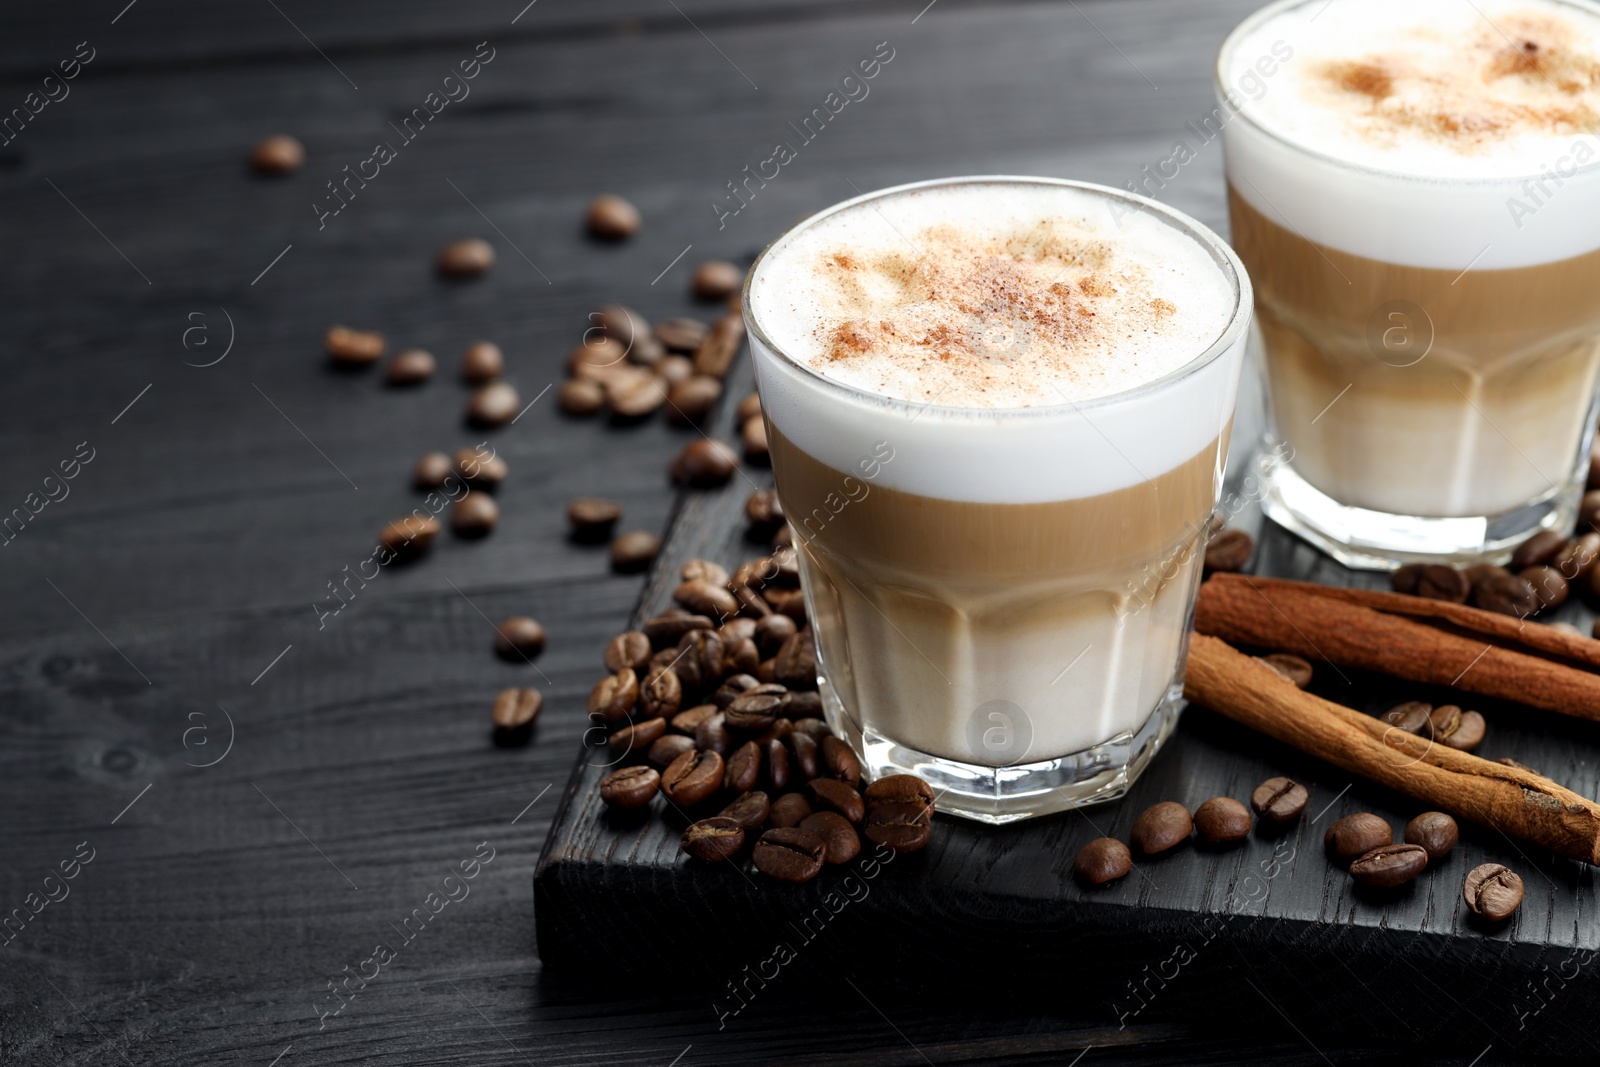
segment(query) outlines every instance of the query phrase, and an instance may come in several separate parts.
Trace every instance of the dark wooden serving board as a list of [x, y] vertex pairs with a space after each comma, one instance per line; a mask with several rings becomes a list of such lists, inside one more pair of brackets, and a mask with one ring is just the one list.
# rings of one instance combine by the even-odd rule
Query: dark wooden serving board
[[[585, 749], [565, 791], [534, 879], [540, 957], [550, 970], [631, 975], [630, 981], [688, 983], [710, 998], [712, 1011], [730, 1022], [792, 966], [835, 980], [871, 967], [872, 983], [944, 988], [961, 1002], [1041, 994], [1080, 997], [1102, 1005], [1109, 1026], [1228, 1013], [1279, 1015], [1314, 1040], [1349, 1041], [1367, 1027], [1387, 1040], [1445, 1043], [1468, 1054], [1491, 1047], [1568, 1054], [1600, 1047], [1588, 1024], [1600, 1002], [1600, 907], [1592, 869], [1469, 825], [1453, 854], [1406, 889], [1366, 892], [1324, 858], [1322, 832], [1345, 813], [1373, 810], [1399, 830], [1422, 806], [1237, 726], [1204, 708], [1190, 707], [1172, 741], [1125, 799], [1000, 829], [941, 815], [926, 852], [831, 872], [800, 888], [772, 883], [744, 864], [706, 866], [678, 851], [683, 819], [655, 808], [645, 820], [617, 820], [597, 797], [608, 757], [603, 749]], [[1107, 833], [1127, 841], [1132, 821], [1148, 804], [1175, 798], [1192, 808], [1214, 794], [1246, 799], [1256, 783], [1275, 774], [1290, 774], [1312, 791], [1304, 818], [1280, 836], [1257, 832], [1237, 849], [1182, 848], [1110, 886], [1088, 889], [1071, 875], [1073, 853], [1088, 839]], [[664, 608], [683, 561], [699, 556], [732, 565], [761, 552], [743, 537], [742, 501], [771, 475], [748, 469], [725, 488], [686, 497], [636, 612], [636, 622]], [[1480, 755], [1514, 758], [1589, 796], [1596, 793], [1600, 730], [1588, 723], [1472, 698], [1492, 723]], [[1261, 533], [1254, 572], [1337, 584], [1383, 585], [1382, 577], [1348, 571], [1267, 522], [1252, 505], [1236, 521]], [[1490, 859], [1520, 870], [1528, 890], [1520, 913], [1504, 927], [1485, 926], [1467, 911], [1460, 895], [1464, 873]], [[1324, 696], [1375, 712], [1405, 698], [1442, 699], [1440, 691], [1323, 666], [1312, 688]], [[1229, 489], [1249, 498], [1247, 447], [1259, 422], [1259, 400], [1247, 388]], [[727, 395], [735, 400], [748, 389], [749, 368], [742, 358]], [[1574, 603], [1560, 613], [1587, 630], [1593, 613]]]

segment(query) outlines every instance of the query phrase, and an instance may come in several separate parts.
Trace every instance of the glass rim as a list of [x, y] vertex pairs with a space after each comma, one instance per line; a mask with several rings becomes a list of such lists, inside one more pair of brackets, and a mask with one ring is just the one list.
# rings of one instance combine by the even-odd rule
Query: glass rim
[[[749, 334], [777, 358], [829, 392], [891, 410], [919, 414], [930, 411], [945, 417], [990, 420], [998, 418], [1046, 418], [1120, 403], [1156, 391], [1207, 368], [1240, 341], [1253, 313], [1253, 292], [1248, 275], [1233, 249], [1213, 230], [1188, 215], [1146, 197], [1115, 188], [1077, 180], [1015, 175], [981, 175], [922, 180], [863, 193], [811, 214], [783, 231], [762, 250], [747, 273], [741, 291], [741, 309]], [[955, 185], [1030, 185], [1074, 189], [1128, 204], [1143, 213], [1153, 215], [1202, 246], [1228, 280], [1233, 300], [1232, 314], [1220, 332], [1192, 358], [1163, 376], [1120, 391], [1079, 401], [1022, 407], [984, 408], [933, 404], [880, 394], [826, 376], [770, 339], [755, 310], [751, 292], [764, 264], [796, 236], [833, 215], [868, 202], [917, 191]]]
[[[1233, 112], [1228, 122], [1241, 121], [1270, 140], [1290, 150], [1340, 169], [1415, 185], [1457, 188], [1491, 187], [1513, 185], [1544, 175], [1538, 171], [1527, 171], [1505, 176], [1456, 178], [1419, 174], [1367, 165], [1318, 150], [1288, 137], [1254, 118], [1243, 106]], [[1250, 14], [1231, 30], [1219, 48], [1213, 68], [1213, 89], [1219, 101], [1231, 108], [1230, 93], [1224, 79], [1224, 61], [1232, 55], [1246, 33], [1284, 12], [1318, 3], [1327, 4], [1333, 0], [1275, 0]], [[1598, 156], [1594, 162], [1573, 169], [1571, 175], [1562, 175], [1563, 181], [1600, 171], [1600, 134], [1576, 134], [1577, 138], [1588, 136], [1595, 144]], [[1589, 0], [1539, 0], [1539, 2], [1578, 9], [1600, 20], [1600, 4]]]

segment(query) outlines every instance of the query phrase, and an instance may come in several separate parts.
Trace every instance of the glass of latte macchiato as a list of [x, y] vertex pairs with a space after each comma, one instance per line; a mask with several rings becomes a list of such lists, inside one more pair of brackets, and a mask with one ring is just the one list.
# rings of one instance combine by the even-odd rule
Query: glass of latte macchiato
[[818, 652], [819, 685], [831, 727], [852, 744], [871, 775], [914, 772], [934, 785], [938, 809], [989, 822], [1007, 822], [1121, 795], [1175, 726], [1194, 599], [1225, 462], [1251, 305], [1250, 284], [1232, 251], [1211, 231], [1163, 206], [1103, 187], [1039, 178], [986, 177], [928, 182], [865, 195], [805, 219], [767, 248], [749, 273], [743, 298], [779, 496], [792, 529]]
[[1263, 467], [1268, 515], [1352, 566], [1380, 568], [1411, 560], [1457, 561], [1502, 557], [1539, 528], [1569, 529], [1587, 472], [1600, 360], [1600, 46], [1600, 5], [1552, 0], [1289, 0], [1252, 15], [1224, 43], [1217, 66], [1219, 96], [1234, 247], [1253, 277], [1272, 417]]

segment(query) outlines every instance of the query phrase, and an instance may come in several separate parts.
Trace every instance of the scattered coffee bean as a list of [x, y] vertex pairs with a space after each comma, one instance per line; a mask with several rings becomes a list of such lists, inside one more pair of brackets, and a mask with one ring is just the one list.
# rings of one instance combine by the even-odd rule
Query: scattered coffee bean
[[798, 627], [794, 620], [785, 615], [772, 614], [757, 620], [754, 638], [760, 651], [766, 655], [775, 655], [787, 640], [797, 632]]
[[691, 693], [699, 693], [716, 685], [723, 672], [724, 651], [720, 637], [712, 630], [697, 630], [685, 634], [681, 640], [673, 664], [673, 668], [684, 688]]
[[931, 812], [935, 797], [932, 787], [923, 778], [908, 774], [893, 774], [877, 779], [865, 788], [863, 798], [868, 805], [883, 803], [905, 803], [922, 805]]
[[1444, 812], [1431, 811], [1419, 814], [1410, 820], [1405, 827], [1403, 838], [1405, 843], [1421, 846], [1427, 854], [1430, 864], [1435, 864], [1452, 850], [1459, 840], [1459, 830], [1455, 819]]
[[703, 579], [682, 582], [673, 592], [673, 600], [690, 611], [715, 619], [732, 617], [739, 612], [739, 603], [725, 587]]
[[432, 452], [423, 455], [413, 468], [412, 481], [413, 486], [420, 489], [436, 489], [443, 486], [453, 471], [453, 466], [450, 457], [440, 452]]
[[624, 668], [597, 682], [591, 690], [587, 705], [588, 713], [607, 722], [618, 722], [627, 718], [637, 703], [639, 695], [638, 677], [633, 670]]
[[645, 622], [641, 629], [651, 641], [653, 648], [677, 648], [683, 635], [693, 630], [713, 628], [711, 620], [703, 616], [695, 615], [681, 608], [673, 607]]
[[796, 792], [782, 794], [771, 804], [770, 819], [772, 825], [779, 827], [795, 827], [814, 812], [805, 796]]
[[474, 237], [453, 241], [442, 248], [437, 258], [437, 269], [442, 276], [457, 278], [473, 277], [483, 274], [493, 267], [496, 257], [494, 247], [484, 239]]
[[1357, 858], [1382, 847], [1394, 844], [1394, 835], [1388, 822], [1373, 813], [1359, 812], [1342, 818], [1330, 825], [1324, 835], [1324, 845], [1330, 857], [1341, 865], [1348, 866]]
[[682, 695], [682, 686], [678, 675], [672, 667], [651, 667], [640, 685], [640, 705], [649, 716], [659, 715], [670, 717], [680, 709]]
[[604, 653], [604, 663], [608, 671], [617, 672], [627, 667], [639, 673], [644, 671], [649, 660], [652, 649], [648, 637], [640, 631], [629, 631], [618, 635], [609, 642]]
[[666, 403], [668, 396], [667, 384], [658, 376], [645, 370], [634, 370], [626, 374], [619, 374], [605, 383], [606, 396], [614, 417], [619, 420], [638, 420], [651, 415]]
[[725, 377], [744, 340], [745, 328], [741, 314], [734, 312], [718, 318], [712, 325], [706, 340], [694, 353], [693, 360], [696, 373], [719, 378]]
[[1270, 778], [1257, 787], [1252, 794], [1251, 806], [1256, 813], [1270, 822], [1283, 823], [1299, 818], [1308, 801], [1309, 795], [1305, 787], [1285, 777]]
[[820, 755], [816, 740], [809, 735], [796, 730], [785, 740], [793, 756], [793, 764], [801, 782], [808, 782], [817, 777], [822, 766]]
[[1276, 653], [1257, 658], [1291, 682], [1298, 688], [1307, 689], [1313, 677], [1313, 668], [1309, 661], [1299, 656], [1289, 653]]
[[846, 818], [833, 811], [821, 811], [809, 816], [799, 824], [799, 829], [815, 834], [825, 844], [825, 863], [832, 865], [847, 863], [860, 853], [860, 840], [854, 828]]
[[698, 488], [714, 488], [726, 484], [733, 476], [737, 469], [738, 457], [731, 447], [720, 441], [700, 437], [686, 446], [671, 463], [671, 473], [674, 481]]
[[1485, 610], [1521, 618], [1525, 618], [1538, 610], [1539, 600], [1536, 590], [1526, 579], [1497, 568], [1484, 574], [1473, 583], [1471, 596], [1474, 605]]
[[471, 491], [452, 507], [451, 517], [452, 529], [457, 535], [467, 538], [480, 538], [486, 536], [493, 530], [499, 519], [499, 508], [493, 497], [482, 491]]
[[855, 788], [840, 780], [820, 776], [808, 783], [807, 789], [814, 808], [836, 811], [853, 823], [861, 821], [866, 813], [864, 801]]
[[412, 515], [389, 523], [379, 534], [378, 543], [383, 548], [406, 560], [414, 558], [427, 550], [441, 527], [436, 518]]
[[764, 421], [759, 418], [746, 420], [742, 425], [740, 434], [742, 455], [749, 462], [766, 466], [770, 461], [767, 433]]
[[610, 552], [612, 569], [620, 573], [633, 573], [646, 569], [654, 559], [660, 548], [660, 538], [645, 531], [632, 531], [620, 535], [612, 542]]
[[266, 137], [255, 145], [250, 158], [251, 167], [258, 173], [269, 175], [285, 175], [297, 171], [304, 163], [305, 151], [301, 142], [291, 136], [280, 134]]
[[696, 859], [711, 862], [729, 859], [739, 852], [744, 843], [745, 829], [732, 818], [717, 816], [694, 822], [686, 828], [681, 839], [681, 850]]
[[497, 695], [492, 711], [495, 743], [503, 745], [517, 745], [526, 743], [531, 735], [533, 725], [542, 705], [542, 696], [539, 691], [531, 688], [508, 688]]
[[1125, 877], [1132, 870], [1132, 856], [1127, 846], [1115, 838], [1102, 837], [1090, 841], [1080, 848], [1075, 857], [1074, 869], [1079, 878], [1091, 885], [1100, 885]]
[[791, 688], [802, 689], [815, 689], [817, 684], [817, 666], [813, 633], [808, 630], [801, 630], [786, 640], [775, 656], [775, 670], [778, 681]]
[[[811, 737], [819, 746], [819, 757], [821, 741], [825, 738], [833, 735], [826, 723], [817, 718], [811, 718], [803, 721], [795, 721], [795, 730]], [[791, 693], [791, 704], [797, 695]]]
[[599, 787], [601, 799], [607, 806], [622, 809], [634, 809], [646, 806], [655, 795], [661, 782], [661, 777], [656, 770], [643, 766], [631, 766], [614, 771], [602, 780]]
[[386, 370], [386, 379], [389, 384], [399, 386], [419, 384], [432, 376], [436, 368], [436, 362], [431, 353], [421, 349], [407, 349], [397, 354], [390, 362]]
[[639, 721], [616, 730], [606, 740], [612, 752], [624, 756], [634, 753], [647, 753], [654, 744], [666, 735], [667, 723], [665, 718], [657, 717]]
[[819, 743], [819, 749], [827, 775], [844, 782], [852, 787], [859, 786], [862, 776], [862, 767], [857, 757], [850, 747], [843, 739], [830, 734], [823, 737]]
[[1432, 710], [1425, 731], [1433, 740], [1451, 748], [1463, 751], [1471, 751], [1481, 743], [1486, 733], [1486, 723], [1482, 715], [1475, 711], [1465, 711], [1454, 705], [1444, 705]]
[[668, 352], [691, 354], [703, 343], [709, 332], [709, 328], [704, 322], [689, 318], [673, 318], [658, 323], [654, 329], [654, 337]]
[[754, 491], [747, 499], [745, 505], [745, 516], [753, 532], [764, 538], [785, 521], [785, 516], [775, 488]]
[[590, 235], [603, 240], [623, 240], [633, 235], [641, 227], [641, 216], [637, 209], [622, 197], [608, 194], [597, 197], [590, 202], [586, 217], [586, 225]]
[[[714, 562], [702, 559], [691, 559], [684, 564], [679, 573], [680, 580], [684, 582], [702, 581], [718, 586], [724, 586], [730, 580], [727, 570]], [[711, 614], [706, 611], [699, 614]]]
[[605, 391], [601, 385], [592, 381], [573, 379], [563, 383], [559, 393], [559, 405], [564, 412], [573, 415], [591, 415], [599, 411], [605, 401]]
[[485, 451], [479, 448], [465, 448], [458, 450], [454, 458], [454, 468], [471, 488], [491, 491], [504, 481], [510, 471], [506, 461], [491, 450]]
[[1470, 910], [1490, 921], [1502, 921], [1510, 917], [1521, 904], [1524, 893], [1523, 881], [1516, 873], [1500, 864], [1491, 862], [1477, 866], [1466, 875], [1463, 885], [1463, 897]]
[[1553, 559], [1567, 541], [1566, 535], [1554, 530], [1546, 529], [1537, 532], [1517, 547], [1510, 559], [1509, 570], [1519, 572], [1531, 566], [1547, 564]]
[[1406, 701], [1391, 709], [1382, 716], [1382, 721], [1407, 733], [1421, 735], [1428, 729], [1429, 717], [1433, 710], [1432, 706], [1420, 701]]
[[1600, 533], [1591, 532], [1569, 539], [1549, 564], [1571, 583], [1589, 576], [1593, 570], [1597, 559], [1600, 559]]
[[1130, 835], [1135, 846], [1145, 855], [1153, 855], [1168, 851], [1187, 840], [1193, 829], [1192, 815], [1182, 804], [1169, 801], [1158, 803], [1148, 808], [1137, 817]]
[[669, 733], [660, 737], [650, 746], [647, 756], [648, 763], [662, 770], [685, 752], [694, 750], [696, 746], [692, 737]]
[[707, 301], [725, 300], [741, 288], [744, 278], [744, 272], [734, 264], [724, 261], [713, 260], [700, 263], [692, 275], [692, 292], [696, 299]]
[[[636, 366], [649, 369], [658, 374], [660, 373], [660, 365], [668, 355], [665, 347], [650, 333], [635, 334], [634, 341], [628, 352], [628, 360]], [[663, 379], [667, 385], [670, 381]]]
[[725, 761], [723, 786], [732, 792], [741, 793], [752, 791], [758, 783], [762, 767], [762, 757], [761, 746], [754, 741], [747, 741], [736, 749]]
[[543, 626], [533, 618], [525, 616], [515, 616], [507, 619], [498, 625], [494, 651], [502, 658], [520, 662], [538, 655], [544, 648], [546, 641], [546, 632]]
[[[740, 673], [725, 678], [712, 695], [711, 703], [720, 708], [725, 710], [740, 696], [761, 684], [751, 675]], [[735, 636], [731, 633], [725, 633], [727, 626], [715, 631], [726, 647], [727, 641]]]
[[1549, 565], [1535, 565], [1518, 571], [1518, 577], [1530, 584], [1537, 599], [1539, 611], [1551, 610], [1566, 602], [1569, 595], [1569, 583], [1559, 570]]
[[386, 348], [384, 338], [376, 332], [354, 330], [337, 324], [328, 330], [324, 340], [326, 351], [335, 362], [349, 366], [358, 366], [370, 364], [381, 358]]
[[1412, 880], [1426, 868], [1428, 860], [1427, 852], [1420, 845], [1391, 843], [1372, 849], [1352, 861], [1349, 869], [1352, 877], [1363, 884], [1385, 888], [1396, 887]]
[[665, 358], [656, 366], [655, 370], [662, 380], [668, 384], [670, 393], [671, 387], [695, 377], [692, 361], [682, 356], [673, 355]]
[[567, 513], [570, 535], [574, 540], [582, 542], [598, 542], [610, 538], [614, 527], [621, 514], [621, 507], [613, 501], [597, 498], [578, 498], [568, 504]]
[[703, 750], [683, 754], [671, 764], [661, 776], [661, 791], [668, 800], [681, 807], [691, 807], [712, 796], [722, 784], [725, 770], [723, 758], [714, 751]]
[[735, 416], [737, 421], [741, 424], [753, 418], [759, 418], [762, 414], [762, 407], [759, 394], [752, 392], [742, 399], [736, 409]]
[[498, 345], [488, 341], [478, 341], [468, 346], [463, 356], [461, 364], [461, 376], [464, 381], [474, 384], [484, 384], [500, 376], [504, 368], [504, 356]]
[[518, 415], [521, 409], [520, 399], [516, 390], [506, 381], [494, 381], [478, 389], [470, 399], [467, 414], [470, 421], [476, 425], [494, 427], [508, 423]]
[[[766, 756], [766, 779], [773, 791], [780, 793], [789, 788], [793, 780], [793, 773], [788, 749], [782, 736], [770, 736], [765, 742], [764, 749]], [[775, 734], [785, 734], [783, 728], [788, 727], [787, 734], [792, 736], [792, 726], [785, 720], [780, 720], [775, 726]]]
[[1413, 563], [1405, 565], [1392, 572], [1390, 578], [1393, 588], [1399, 592], [1426, 598], [1456, 603], [1466, 603], [1470, 590], [1470, 583], [1462, 572], [1446, 565]]
[[767, 792], [751, 791], [739, 796], [720, 813], [721, 817], [732, 819], [748, 832], [757, 830], [767, 822], [771, 811], [771, 806]]
[[1254, 540], [1247, 532], [1235, 529], [1224, 529], [1211, 538], [1206, 548], [1204, 558], [1204, 570], [1212, 572], [1237, 572], [1247, 564], [1254, 550]]
[[1245, 806], [1231, 797], [1217, 796], [1202, 803], [1193, 815], [1194, 825], [1203, 839], [1211, 844], [1229, 843], [1243, 840], [1248, 836], [1251, 826], [1250, 812]]
[[813, 879], [822, 869], [826, 853], [825, 843], [816, 835], [796, 827], [771, 829], [760, 835], [752, 854], [752, 860], [757, 869], [772, 878], [789, 883], [802, 883]]
[[713, 410], [722, 393], [722, 382], [715, 378], [697, 375], [673, 384], [667, 395], [669, 414], [673, 421], [682, 424], [699, 423]]
[[879, 802], [874, 804], [866, 814], [862, 832], [870, 842], [888, 847], [895, 852], [913, 852], [921, 850], [931, 838], [932, 814], [928, 807], [920, 803]]
[[725, 711], [727, 723], [730, 729], [745, 735], [759, 734], [769, 729], [783, 710], [788, 695], [777, 686], [759, 686], [755, 689], [741, 694], [729, 703]]

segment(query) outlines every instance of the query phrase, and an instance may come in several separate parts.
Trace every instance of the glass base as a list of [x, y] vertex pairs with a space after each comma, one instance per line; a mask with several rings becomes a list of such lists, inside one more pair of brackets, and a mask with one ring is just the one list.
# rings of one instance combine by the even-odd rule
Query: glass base
[[974, 765], [933, 756], [910, 748], [870, 729], [859, 727], [844, 710], [834, 690], [822, 679], [819, 686], [828, 723], [835, 733], [846, 740], [862, 763], [868, 779], [902, 773], [920, 776], [935, 789], [935, 810], [989, 824], [1003, 824], [1111, 800], [1126, 793], [1174, 730], [1183, 706], [1181, 680], [1174, 685], [1138, 730], [1119, 735], [1097, 746], [1049, 760], [1001, 767]]
[[1273, 455], [1274, 442], [1268, 439], [1254, 462], [1263, 486], [1263, 510], [1269, 518], [1352, 569], [1389, 570], [1409, 562], [1460, 564], [1483, 562], [1504, 563], [1518, 544], [1542, 529], [1569, 530], [1574, 524], [1583, 483], [1554, 489], [1523, 506], [1494, 516], [1437, 518], [1400, 515], [1343, 505], [1314, 487], [1285, 462]]

